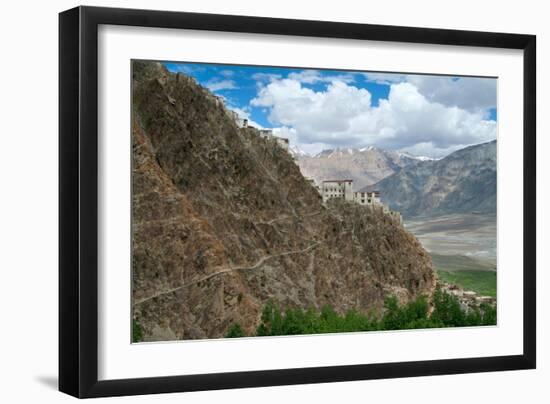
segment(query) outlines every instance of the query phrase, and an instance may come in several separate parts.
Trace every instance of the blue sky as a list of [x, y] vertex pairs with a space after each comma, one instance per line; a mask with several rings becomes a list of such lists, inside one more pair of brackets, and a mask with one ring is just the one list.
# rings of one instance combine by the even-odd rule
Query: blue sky
[[193, 76], [201, 85], [224, 98], [227, 107], [234, 110], [258, 127], [273, 128], [280, 135], [289, 138], [292, 146], [312, 154], [328, 148], [374, 146], [434, 157], [438, 157], [468, 145], [496, 139], [496, 79], [491, 79], [383, 73], [356, 72], [350, 71], [188, 63], [164, 63], [168, 70]]

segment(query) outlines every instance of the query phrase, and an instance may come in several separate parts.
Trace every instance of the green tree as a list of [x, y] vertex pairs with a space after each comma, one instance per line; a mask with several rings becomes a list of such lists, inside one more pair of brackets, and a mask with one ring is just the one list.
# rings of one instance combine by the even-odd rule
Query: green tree
[[278, 306], [271, 300], [269, 300], [264, 307], [261, 318], [261, 322], [257, 330], [257, 335], [264, 336], [283, 335], [283, 316]]
[[235, 338], [244, 337], [245, 335], [240, 325], [236, 323], [235, 322], [228, 330], [225, 336], [227, 338]]
[[319, 310], [288, 309], [282, 312], [279, 306], [271, 300], [266, 303], [263, 309], [260, 324], [255, 332], [259, 336], [290, 335], [345, 332], [380, 330], [393, 330], [427, 328], [489, 325], [496, 324], [496, 308], [488, 304], [483, 304], [478, 308], [462, 309], [459, 299], [438, 289], [434, 294], [433, 301], [434, 309], [430, 317], [428, 300], [422, 296], [402, 306], [394, 296], [387, 297], [384, 302], [384, 309], [382, 315], [364, 314], [354, 310], [350, 310], [343, 314], [338, 314], [330, 305], [325, 305]]
[[141, 326], [136, 319], [132, 319], [132, 341], [135, 343], [143, 341], [143, 331]]
[[467, 320], [465, 311], [461, 307], [460, 303], [457, 297], [446, 293], [438, 289], [435, 291], [433, 300], [434, 302], [434, 310], [431, 316], [432, 320], [440, 323], [447, 327], [455, 327], [469, 325], [476, 325], [474, 324], [467, 324]]
[[480, 305], [480, 309], [482, 313], [482, 317], [481, 324], [484, 325], [496, 325], [497, 321], [497, 313], [496, 306], [493, 306], [486, 303], [484, 303]]

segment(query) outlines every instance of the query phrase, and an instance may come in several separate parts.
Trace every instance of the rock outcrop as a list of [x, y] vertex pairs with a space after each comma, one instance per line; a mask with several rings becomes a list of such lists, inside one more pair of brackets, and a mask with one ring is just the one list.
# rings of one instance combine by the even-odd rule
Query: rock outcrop
[[273, 139], [260, 137], [256, 128], [238, 128], [220, 100], [186, 75], [169, 73], [160, 63], [134, 61], [132, 130], [133, 148], [133, 220], [132, 293], [134, 317], [142, 327], [145, 341], [223, 337], [232, 323], [239, 323], [246, 333], [252, 334], [259, 323], [262, 306], [272, 298], [284, 307], [319, 308], [327, 303], [341, 313], [351, 308], [364, 312], [381, 310], [384, 297], [391, 293], [404, 302], [421, 295], [432, 296], [436, 280], [430, 257], [414, 237], [381, 211], [339, 201], [324, 206], [317, 191], [305, 180], [290, 154]]

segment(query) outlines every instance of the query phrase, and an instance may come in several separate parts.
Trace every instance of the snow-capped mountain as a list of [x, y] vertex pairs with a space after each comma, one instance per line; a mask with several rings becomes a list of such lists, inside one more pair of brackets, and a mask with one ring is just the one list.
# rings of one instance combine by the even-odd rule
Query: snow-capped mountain
[[304, 176], [314, 178], [316, 182], [334, 178], [349, 178], [354, 180], [354, 187], [359, 188], [376, 183], [384, 178], [397, 172], [403, 167], [423, 159], [406, 153], [381, 149], [373, 146], [361, 148], [341, 148], [325, 150], [311, 157], [306, 153], [301, 154], [293, 153], [297, 158], [297, 162]]
[[416, 156], [411, 154], [407, 152], [397, 152], [402, 156], [421, 161], [436, 161], [442, 159], [440, 158], [434, 158], [426, 156]]
[[310, 155], [296, 146], [290, 146], [289, 149], [289, 153], [295, 157], [298, 158], [303, 157], [307, 157]]

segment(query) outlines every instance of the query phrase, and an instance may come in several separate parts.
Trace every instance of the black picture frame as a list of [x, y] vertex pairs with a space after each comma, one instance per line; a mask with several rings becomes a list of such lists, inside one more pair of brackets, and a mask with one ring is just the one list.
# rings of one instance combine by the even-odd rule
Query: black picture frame
[[[536, 365], [536, 80], [536, 37], [532, 35], [480, 32], [271, 18], [109, 8], [79, 7], [59, 13], [59, 355], [59, 391], [81, 398], [268, 386], [360, 380], [525, 369], [534, 369]], [[288, 369], [98, 381], [98, 375], [98, 137], [98, 28], [100, 24], [317, 37], [496, 48], [522, 49], [524, 62], [523, 95], [524, 187], [523, 192], [524, 214], [523, 311], [523, 353], [519, 355], [489, 357]]]

